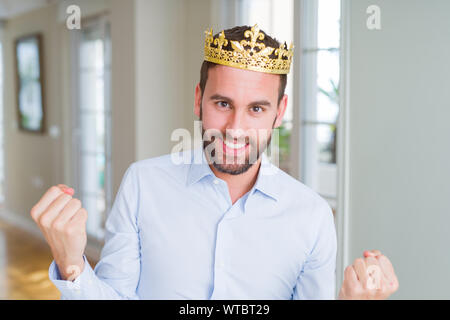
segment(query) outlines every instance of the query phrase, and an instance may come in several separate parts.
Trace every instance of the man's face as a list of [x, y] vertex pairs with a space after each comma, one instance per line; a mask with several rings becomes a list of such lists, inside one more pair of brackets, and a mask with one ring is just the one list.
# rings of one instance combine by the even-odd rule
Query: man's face
[[226, 66], [218, 65], [208, 70], [208, 78], [203, 95], [198, 84], [196, 88], [194, 113], [202, 120], [203, 129], [204, 147], [207, 155], [213, 155], [212, 165], [220, 171], [231, 174], [239, 174], [248, 170], [264, 151], [270, 141], [272, 130], [280, 125], [286, 108], [287, 96], [285, 95], [278, 106], [278, 97], [280, 81], [279, 75], [243, 70]]

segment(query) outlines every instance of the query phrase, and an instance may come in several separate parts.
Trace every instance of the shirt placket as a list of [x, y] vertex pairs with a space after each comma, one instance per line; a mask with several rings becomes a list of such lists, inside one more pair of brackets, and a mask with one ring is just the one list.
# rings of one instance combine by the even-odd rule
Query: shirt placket
[[229, 267], [229, 260], [232, 243], [232, 232], [229, 222], [229, 220], [239, 215], [239, 200], [233, 205], [231, 205], [231, 201], [228, 194], [228, 190], [226, 184], [222, 181], [216, 180], [220, 182], [215, 184], [216, 187], [221, 189], [221, 194], [227, 199], [228, 206], [221, 218], [217, 226], [214, 257], [214, 280], [213, 291], [211, 295], [211, 299], [225, 299], [227, 296], [227, 273], [230, 272]]

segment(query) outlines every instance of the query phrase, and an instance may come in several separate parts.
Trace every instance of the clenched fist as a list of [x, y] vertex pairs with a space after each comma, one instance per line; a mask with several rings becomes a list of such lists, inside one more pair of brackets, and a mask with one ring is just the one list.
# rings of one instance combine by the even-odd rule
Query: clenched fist
[[388, 258], [381, 254], [380, 250], [364, 251], [364, 258], [359, 258], [354, 261], [353, 265], [346, 267], [344, 274], [344, 281], [339, 293], [339, 299], [377, 300], [386, 299], [393, 293], [398, 290], [399, 284], [392, 265]]
[[87, 212], [82, 206], [81, 201], [72, 197], [74, 193], [73, 189], [61, 184], [52, 187], [46, 192], [35, 206], [31, 210], [31, 215], [33, 219], [38, 225], [51, 249], [52, 254], [60, 272], [62, 278], [66, 280], [73, 280], [75, 273], [81, 273], [84, 267], [84, 263], [83, 256], [87, 240], [86, 230]]

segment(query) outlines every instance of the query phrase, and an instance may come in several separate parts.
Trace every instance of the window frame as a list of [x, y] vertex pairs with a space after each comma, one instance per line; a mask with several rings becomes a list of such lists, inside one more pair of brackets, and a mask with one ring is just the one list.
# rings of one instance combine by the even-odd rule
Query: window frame
[[0, 20], [0, 204], [5, 203], [5, 189], [4, 191], [5, 183], [5, 164], [4, 151], [5, 146], [4, 139], [5, 135], [4, 118], [4, 86], [5, 84], [4, 79], [5, 67], [4, 60], [4, 44], [2, 30], [3, 25]]
[[[104, 108], [105, 130], [105, 161], [104, 184], [105, 192], [104, 196], [105, 202], [105, 209], [101, 217], [103, 232], [105, 222], [112, 205], [112, 152], [111, 148], [112, 128], [111, 87], [111, 42], [110, 31], [111, 25], [109, 15], [103, 14], [82, 20], [82, 28], [99, 28], [101, 34], [104, 41]], [[72, 169], [73, 185], [80, 193], [81, 198], [85, 192], [80, 189], [81, 185], [80, 179], [82, 154], [91, 153], [88, 151], [81, 151], [81, 124], [80, 117], [90, 111], [83, 111], [80, 105], [81, 95], [80, 80], [81, 70], [79, 53], [80, 49], [82, 34], [80, 30], [72, 30], [70, 39], [71, 45], [71, 64], [72, 68], [71, 77], [71, 88], [72, 92], [71, 103], [71, 131], [72, 135], [71, 144], [71, 150], [73, 162]], [[104, 236], [98, 236], [88, 233], [88, 241], [100, 245], [104, 244]]]

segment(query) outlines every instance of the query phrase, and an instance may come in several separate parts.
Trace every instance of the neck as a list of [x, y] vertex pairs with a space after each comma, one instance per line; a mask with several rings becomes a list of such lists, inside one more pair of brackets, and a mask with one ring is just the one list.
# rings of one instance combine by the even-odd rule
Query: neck
[[251, 190], [256, 181], [258, 174], [261, 162], [261, 156], [246, 172], [236, 175], [224, 173], [218, 170], [211, 164], [209, 165], [215, 176], [225, 181], [227, 184], [231, 200], [233, 204], [246, 193]]

